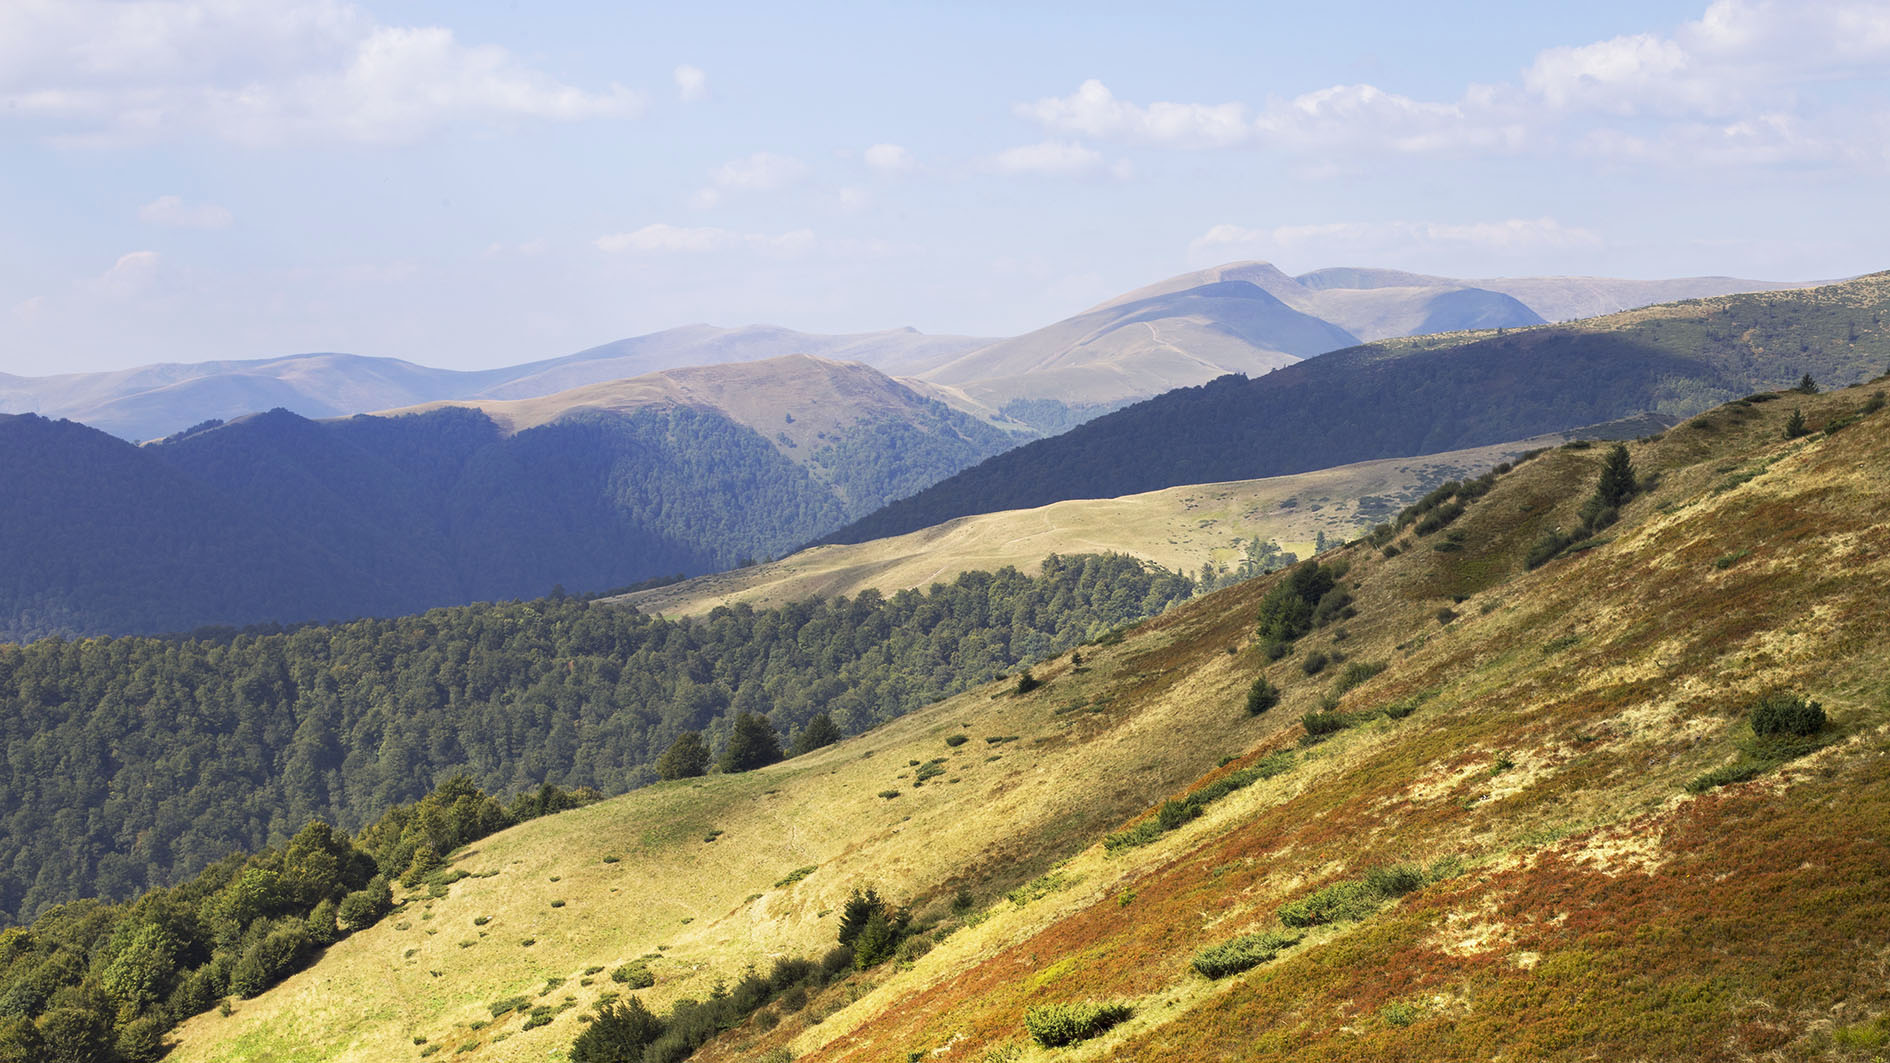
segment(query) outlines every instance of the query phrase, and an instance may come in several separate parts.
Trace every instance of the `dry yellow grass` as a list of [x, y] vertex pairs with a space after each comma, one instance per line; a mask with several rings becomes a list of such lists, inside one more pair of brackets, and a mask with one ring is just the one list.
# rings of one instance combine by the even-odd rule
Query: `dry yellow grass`
[[1442, 480], [1478, 473], [1522, 451], [1561, 442], [1561, 435], [1513, 443], [1411, 458], [1385, 459], [1289, 476], [1172, 488], [1114, 499], [1064, 501], [1036, 508], [963, 517], [929, 529], [855, 545], [814, 547], [773, 562], [701, 577], [616, 598], [650, 614], [699, 615], [721, 605], [745, 603], [762, 608], [815, 596], [852, 596], [869, 587], [885, 593], [950, 581], [966, 571], [991, 571], [1009, 565], [1033, 575], [1046, 555], [1119, 551], [1193, 576], [1204, 563], [1236, 564], [1240, 542], [1259, 537], [1301, 557], [1309, 556], [1320, 532], [1334, 542], [1353, 538], [1381, 519], [1359, 514], [1358, 499], [1376, 495], [1401, 507]]

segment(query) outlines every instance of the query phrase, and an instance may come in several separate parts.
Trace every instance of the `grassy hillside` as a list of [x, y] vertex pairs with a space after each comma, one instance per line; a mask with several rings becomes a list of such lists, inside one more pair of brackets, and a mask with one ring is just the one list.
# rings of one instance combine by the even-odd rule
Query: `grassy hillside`
[[823, 541], [855, 542], [901, 534], [970, 514], [1033, 507], [1068, 498], [1114, 497], [1172, 486], [1287, 474], [1349, 462], [1482, 445], [1652, 412], [1681, 417], [1762, 388], [1790, 386], [1808, 372], [1827, 386], [1871, 378], [1890, 363], [1890, 273], [1817, 288], [1693, 300], [1562, 325], [1388, 340], [1310, 359], [1251, 380], [1229, 377], [1166, 394], [998, 456], [842, 529]]
[[1119, 498], [1072, 500], [1035, 509], [976, 515], [905, 535], [858, 544], [812, 547], [776, 561], [711, 574], [626, 595], [621, 600], [646, 612], [689, 616], [739, 602], [768, 607], [813, 596], [856, 595], [869, 587], [886, 594], [956, 578], [959, 573], [1014, 566], [1029, 573], [1050, 553], [1124, 552], [1193, 577], [1207, 564], [1222, 570], [1236, 565], [1256, 538], [1302, 558], [1311, 556], [1321, 536], [1335, 543], [1357, 537], [1446, 480], [1473, 476], [1527, 449], [1562, 442], [1560, 436], [1410, 459], [1388, 459], [1269, 479], [1185, 486]]
[[[1451, 523], [1329, 553], [1351, 606], [1272, 661], [1254, 635], [1255, 615], [1285, 577], [1245, 582], [1034, 670], [1036, 690], [994, 683], [807, 758], [750, 774], [666, 785], [513, 829], [453, 858], [473, 876], [334, 947], [321, 963], [269, 993], [185, 1026], [175, 1060], [561, 1059], [618, 965], [644, 957], [656, 985], [638, 994], [658, 1011], [783, 955], [818, 955], [834, 941], [836, 912], [852, 887], [866, 882], [917, 910], [923, 932], [890, 961], [798, 1000], [779, 1000], [695, 1054], [701, 1060], [1872, 1059], [1889, 1039], [1890, 872], [1881, 827], [1890, 817], [1890, 677], [1884, 673], [1890, 575], [1890, 421], [1869, 388], [1726, 405], [1628, 449], [1644, 489], [1599, 536], [1531, 570], [1523, 560], [1544, 533], [1577, 525], [1607, 448], [1560, 447], [1502, 474]], [[1038, 1048], [1023, 1023], [1031, 1007], [1089, 1000], [1122, 1004], [1127, 1020], [1068, 1049]], [[1755, 736], [1750, 707], [1778, 688], [1820, 701], [1830, 725], [1797, 744]], [[1156, 805], [1286, 754], [1291, 769], [1158, 817]], [[1275, 957], [1239, 974], [1207, 950], [1253, 932], [1272, 932]], [[1260, 676], [1280, 690], [1279, 704], [1254, 716], [1243, 705]], [[488, 1006], [516, 995], [545, 1010], [538, 1020]], [[1741, 763], [1750, 781], [1713, 786]], [[1784, 438], [1795, 411], [1810, 434]]]

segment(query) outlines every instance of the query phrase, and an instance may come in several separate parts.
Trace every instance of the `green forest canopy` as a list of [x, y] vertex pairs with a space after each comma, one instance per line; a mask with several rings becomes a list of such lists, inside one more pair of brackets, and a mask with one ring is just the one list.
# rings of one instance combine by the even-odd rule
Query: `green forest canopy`
[[353, 830], [459, 772], [490, 793], [514, 793], [548, 783], [617, 793], [655, 779], [651, 764], [683, 731], [700, 731], [718, 753], [737, 712], [764, 715], [786, 742], [823, 711], [849, 735], [1160, 610], [1192, 593], [1188, 579], [1122, 555], [1050, 556], [1039, 575], [973, 572], [926, 590], [804, 601], [773, 609], [719, 608], [700, 620], [676, 621], [570, 598], [462, 606], [404, 618], [309, 626], [291, 632], [212, 639], [104, 638], [0, 646], [0, 810], [0, 922], [28, 919], [45, 906], [88, 895], [120, 900], [183, 879], [235, 850], [260, 851], [317, 818]]

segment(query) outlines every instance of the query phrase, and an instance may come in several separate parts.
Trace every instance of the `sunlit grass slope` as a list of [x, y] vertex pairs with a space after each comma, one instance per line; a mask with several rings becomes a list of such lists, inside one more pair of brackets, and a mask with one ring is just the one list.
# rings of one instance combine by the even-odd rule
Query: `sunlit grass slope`
[[815, 596], [855, 595], [870, 587], [885, 593], [950, 581], [965, 571], [992, 571], [1010, 564], [1029, 574], [1050, 553], [1118, 552], [1130, 554], [1192, 576], [1205, 564], [1236, 566], [1244, 544], [1257, 537], [1303, 557], [1310, 556], [1321, 534], [1336, 543], [1356, 536], [1445, 480], [1474, 475], [1524, 450], [1562, 441], [1556, 437], [1423, 456], [1366, 462], [1288, 476], [1172, 488], [1111, 499], [1070, 500], [1041, 507], [963, 517], [928, 529], [864, 543], [812, 547], [776, 561], [717, 573], [627, 595], [622, 600], [647, 612], [687, 616], [743, 601], [761, 608]]
[[[1272, 662], [1252, 637], [1267, 578], [1207, 596], [1108, 644], [1034, 670], [1046, 685], [1022, 697], [994, 684], [822, 752], [760, 772], [664, 786], [513, 829], [455, 860], [476, 875], [336, 946], [318, 965], [266, 995], [189, 1023], [174, 1059], [559, 1059], [616, 964], [654, 953], [653, 1008], [778, 955], [817, 955], [832, 942], [839, 899], [861, 882], [937, 913], [963, 887], [975, 910], [941, 920], [931, 949], [831, 986], [796, 1011], [777, 1005], [697, 1052], [697, 1059], [909, 1060], [1872, 1059], [1890, 1003], [1890, 674], [1890, 410], [1858, 415], [1882, 380], [1858, 389], [1719, 407], [1629, 451], [1650, 486], [1597, 539], [1530, 571], [1521, 559], [1546, 530], [1574, 527], [1607, 447], [1557, 448], [1504, 474], [1448, 528], [1397, 536], [1395, 557], [1362, 541], [1338, 553], [1357, 614], [1315, 631]], [[1750, 703], [1778, 686], [1816, 698], [1832, 719], [1821, 748], [1747, 782], [1691, 793], [1685, 784], [1739, 757]], [[1228, 793], [1193, 821], [1109, 847], [1103, 836], [1142, 824], [1158, 804], [1279, 752], [1292, 753], [1292, 769]], [[1052, 1051], [1032, 1044], [1022, 1019], [1033, 1005], [1118, 1000], [1133, 1014], [1102, 1036]], [[1190, 965], [1200, 950], [1267, 929], [1304, 936], [1253, 969], [1209, 980]], [[494, 1021], [487, 1005], [515, 994], [568, 1010], [530, 1032], [516, 1010]], [[1283, 928], [1279, 911], [1333, 886], [1338, 917]], [[1243, 709], [1246, 688], [1261, 674], [1282, 690], [1281, 703], [1256, 718]], [[1347, 725], [1314, 742], [1301, 719], [1323, 703]], [[1401, 864], [1396, 890], [1344, 885]], [[1341, 694], [1337, 677], [1360, 663], [1386, 666]], [[914, 789], [915, 767], [938, 757], [947, 771]], [[1800, 409], [1812, 434], [1787, 441], [1781, 429]], [[1314, 650], [1332, 662], [1309, 676]]]

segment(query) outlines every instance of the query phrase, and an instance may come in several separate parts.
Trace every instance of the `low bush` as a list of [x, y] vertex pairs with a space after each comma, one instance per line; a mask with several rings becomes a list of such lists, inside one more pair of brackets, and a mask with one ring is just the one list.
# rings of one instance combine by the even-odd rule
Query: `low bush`
[[949, 747], [955, 747], [963, 745], [968, 741], [968, 736], [961, 734], [953, 734], [945, 738], [945, 744]]
[[1210, 980], [1245, 971], [1275, 958], [1280, 952], [1300, 942], [1300, 936], [1271, 931], [1264, 931], [1240, 936], [1202, 950], [1193, 957], [1192, 967]]
[[1246, 710], [1249, 715], [1260, 715], [1279, 703], [1280, 697], [1279, 689], [1262, 676], [1255, 679], [1247, 694], [1246, 701]]
[[1319, 710], [1303, 714], [1301, 721], [1308, 736], [1321, 737], [1336, 733], [1352, 726], [1353, 721], [1343, 712]]
[[1132, 1010], [1128, 1005], [1117, 1002], [1099, 1001], [1078, 1002], [1042, 1005], [1028, 1009], [1024, 1022], [1026, 1029], [1039, 1044], [1046, 1047], [1060, 1047], [1098, 1036], [1132, 1016]]
[[631, 989], [649, 988], [655, 984], [655, 977], [641, 962], [621, 965], [610, 972], [612, 981]]
[[1329, 665], [1330, 659], [1326, 653], [1316, 650], [1307, 654], [1301, 663], [1301, 668], [1304, 673], [1309, 676], [1317, 675]]
[[1827, 717], [1820, 704], [1789, 692], [1779, 691], [1766, 695], [1750, 710], [1750, 722], [1753, 732], [1760, 736], [1788, 735], [1808, 736], [1824, 729], [1828, 722]]

